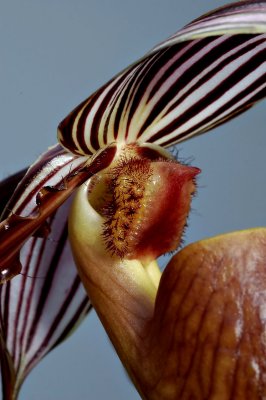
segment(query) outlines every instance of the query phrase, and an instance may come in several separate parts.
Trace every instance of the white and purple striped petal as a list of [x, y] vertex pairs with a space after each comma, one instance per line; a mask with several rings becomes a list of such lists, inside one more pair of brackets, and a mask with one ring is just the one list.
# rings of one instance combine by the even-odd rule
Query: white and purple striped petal
[[[1, 184], [1, 190], [4, 200], [13, 190], [14, 192], [3, 214], [2, 229], [0, 233], [1, 245], [1, 271], [3, 280], [11, 277], [19, 272], [15, 266], [19, 264], [22, 271], [13, 279], [0, 287], [0, 305], [1, 363], [4, 396], [11, 392], [15, 395], [18, 391], [21, 384], [29, 372], [40, 359], [69, 335], [91, 308], [90, 302], [78, 277], [69, 244], [67, 222], [72, 193], [77, 186], [112, 160], [116, 147], [109, 148], [92, 158], [76, 157], [62, 149], [60, 145], [56, 145], [43, 154], [29, 169], [23, 178], [21, 173]], [[20, 183], [15, 190], [16, 180]]]
[[0, 286], [0, 324], [2, 385], [5, 398], [11, 393], [15, 396], [28, 373], [41, 358], [68, 336], [88, 312], [91, 306], [77, 273], [68, 240], [68, 229], [67, 225], [71, 196], [76, 187], [110, 163], [116, 151], [116, 146], [111, 146], [92, 157], [78, 157], [65, 151], [60, 145], [56, 145], [43, 154], [29, 169], [24, 176], [20, 173], [1, 183], [1, 205], [8, 195], [14, 192], [3, 213], [0, 232], [0, 267], [3, 282], [16, 275], [14, 279]]
[[[31, 237], [21, 249], [20, 260], [23, 267], [20, 275], [0, 287], [0, 308], [1, 328], [4, 341], [13, 365], [15, 378], [12, 390], [16, 393], [24, 379], [33, 367], [53, 348], [66, 338], [82, 320], [91, 308], [90, 302], [78, 277], [68, 241], [67, 222], [70, 203], [68, 199], [61, 208], [49, 218], [51, 233], [45, 238]], [[3, 388], [5, 392], [9, 390], [10, 381], [3, 380]]]
[[210, 12], [193, 21], [166, 40], [156, 46], [152, 51], [153, 52], [179, 42], [215, 35], [222, 35], [226, 34], [230, 35], [235, 34], [254, 34], [265, 33], [266, 29], [266, 1], [264, 0], [259, 1], [249, 0], [239, 1], [224, 6]]
[[50, 227], [49, 219], [53, 214], [70, 196], [75, 191], [76, 187], [80, 185], [111, 162], [116, 151], [116, 146], [110, 146], [99, 152], [89, 159], [88, 157], [78, 157], [64, 150], [60, 145], [56, 145], [43, 154], [29, 169], [14, 193], [7, 205], [2, 217], [2, 221], [0, 224], [0, 280], [2, 283], [10, 279], [20, 272], [21, 264], [19, 257], [19, 253], [21, 248], [31, 235], [44, 237], [48, 234]]
[[[222, 8], [195, 21], [154, 49], [138, 62], [122, 72], [82, 103], [59, 124], [58, 137], [62, 145], [75, 154], [91, 154], [112, 142], [139, 143], [150, 142], [165, 146], [169, 146], [193, 136], [207, 131], [246, 110], [266, 95], [266, 2], [246, 1]], [[226, 26], [230, 25], [237, 27], [233, 32]], [[242, 24], [243, 20], [248, 20], [247, 26]]]
[[[36, 220], [37, 233], [43, 234], [43, 237], [34, 236], [27, 240], [24, 245], [15, 241], [19, 236], [17, 232], [22, 227], [18, 223], [15, 232], [11, 232], [9, 239], [11, 248], [15, 248], [15, 259], [20, 259], [21, 273], [13, 279], [0, 287], [1, 367], [3, 392], [6, 397], [11, 392], [15, 395], [26, 376], [38, 361], [53, 348], [65, 339], [82, 320], [91, 308], [90, 302], [84, 290], [77, 273], [68, 241], [68, 235], [67, 222], [71, 198], [67, 199], [61, 207], [51, 211], [45, 220], [38, 218], [46, 198], [40, 199], [37, 205], [36, 200], [43, 187], [54, 187], [53, 195], [62, 193], [56, 189], [67, 190], [60, 187], [62, 183], [72, 185], [73, 181], [67, 177], [78, 178], [78, 172], [87, 160], [81, 157], [76, 157], [68, 153], [57, 144], [43, 154], [24, 176], [20, 173], [1, 183], [1, 205], [10, 193], [15, 192], [3, 214], [8, 224], [11, 209], [11, 218], [19, 218], [24, 217], [23, 224], [31, 223], [32, 218]], [[37, 225], [49, 228], [49, 233]], [[57, 198], [51, 197], [50, 202]], [[12, 263], [6, 268], [12, 268]]]

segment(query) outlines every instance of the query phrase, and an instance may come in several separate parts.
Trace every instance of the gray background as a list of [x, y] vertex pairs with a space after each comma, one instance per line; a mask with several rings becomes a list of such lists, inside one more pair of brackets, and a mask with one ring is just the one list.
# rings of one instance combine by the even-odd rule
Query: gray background
[[[207, 0], [203, 2], [170, 0], [136, 0], [131, 2], [119, 0], [64, 0], [0, 0], [0, 47], [1, 53], [0, 70], [1, 88], [0, 93], [1, 131], [0, 160], [1, 166], [0, 179], [33, 162], [39, 154], [56, 141], [56, 128], [58, 123], [72, 108], [120, 70], [141, 56], [154, 45], [200, 14], [223, 4], [217, 0]], [[265, 225], [265, 163], [264, 159], [266, 146], [265, 123], [265, 103], [261, 103], [246, 114], [206, 135], [179, 145], [181, 157], [187, 158], [194, 157], [194, 164], [202, 169], [197, 197], [193, 204], [193, 209], [186, 235], [186, 243], [218, 233], [254, 226]], [[24, 385], [20, 395], [21, 400], [123, 399], [139, 399], [138, 395], [126, 376], [96, 316], [93, 312], [71, 339], [47, 356], [31, 374]]]

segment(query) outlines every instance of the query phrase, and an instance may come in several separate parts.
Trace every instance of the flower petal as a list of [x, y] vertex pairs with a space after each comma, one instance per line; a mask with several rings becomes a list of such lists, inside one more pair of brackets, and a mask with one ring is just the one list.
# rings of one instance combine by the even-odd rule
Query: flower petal
[[[67, 222], [72, 193], [77, 186], [110, 163], [116, 151], [116, 146], [110, 146], [90, 159], [73, 155], [66, 152], [60, 145], [56, 145], [43, 154], [29, 169], [15, 191], [3, 214], [4, 219], [0, 226], [0, 247], [2, 280], [7, 280], [19, 273], [12, 281], [0, 286], [0, 318], [1, 360], [3, 391], [7, 398], [12, 392], [12, 399], [16, 397], [21, 384], [29, 372], [44, 355], [66, 338], [92, 307], [77, 274], [68, 241]], [[20, 173], [0, 184], [5, 199], [21, 177]]]
[[[69, 232], [72, 249], [80, 275], [91, 301], [120, 357], [142, 398], [153, 400], [161, 399], [168, 400], [193, 398], [197, 399], [262, 398], [266, 393], [265, 364], [265, 346], [266, 270], [266, 228], [260, 228], [237, 232], [201, 241], [186, 247], [174, 256], [160, 277], [155, 261], [138, 256], [122, 258], [115, 254], [111, 255], [104, 243], [104, 218], [109, 216], [99, 192], [108, 194], [101, 179], [96, 184], [93, 180], [80, 188], [73, 202], [69, 220]], [[114, 169], [121, 179], [113, 180], [111, 168], [107, 171], [114, 188], [120, 183], [120, 194], [125, 206], [130, 176], [123, 163], [121, 168], [117, 164]], [[121, 221], [116, 220], [112, 226], [114, 238], [122, 238], [122, 245], [127, 239], [123, 233], [123, 208], [118, 208], [119, 196], [114, 195], [109, 201], [118, 202], [115, 206]], [[150, 203], [147, 215], [141, 214], [145, 223], [138, 224], [138, 230], [146, 232], [145, 219], [150, 222], [157, 217], [157, 207]], [[158, 174], [167, 192], [169, 179], [154, 167], [151, 174]], [[156, 199], [163, 207], [168, 201], [159, 194]], [[164, 224], [166, 216], [161, 212], [162, 221], [158, 220], [157, 230]], [[136, 240], [144, 241], [141, 232], [137, 232]], [[182, 205], [181, 196], [177, 196], [177, 208]], [[188, 201], [190, 196], [183, 185], [184, 194]], [[136, 165], [129, 168], [133, 177]], [[171, 231], [168, 239], [172, 240], [175, 234]], [[142, 169], [145, 181], [149, 180]], [[184, 220], [180, 219], [180, 224], [185, 224]], [[134, 197], [131, 190], [131, 202]]]
[[49, 232], [49, 226], [47, 220], [67, 199], [78, 186], [111, 162], [116, 151], [116, 147], [112, 145], [89, 160], [85, 157], [77, 157], [65, 151], [60, 145], [56, 145], [43, 154], [29, 169], [9, 202], [3, 215], [4, 220], [0, 224], [0, 267], [1, 281], [3, 282], [18, 274], [20, 270], [19, 252], [21, 247], [31, 235], [44, 236]]
[[[106, 256], [99, 239], [99, 247], [95, 250], [95, 236], [86, 234], [85, 230], [88, 223], [80, 230], [83, 220], [77, 221], [80, 207], [74, 202], [70, 224], [71, 243], [82, 281], [101, 320], [120, 357], [142, 398], [147, 400], [204, 399], [262, 399], [266, 393], [265, 362], [266, 346], [265, 342], [266, 326], [265, 320], [266, 298], [266, 228], [261, 228], [228, 234], [195, 243], [186, 247], [174, 256], [161, 276], [158, 292], [145, 266], [138, 260], [123, 260]], [[83, 207], [88, 211], [86, 219], [94, 222], [89, 225], [94, 235], [99, 235], [100, 229], [99, 215], [84, 203]]]
[[25, 176], [27, 169], [24, 169], [9, 177], [0, 183], [0, 191], [1, 195], [0, 200], [0, 216], [2, 213], [13, 194], [18, 184], [22, 179]]
[[[265, 311], [266, 307], [266, 228], [258, 228], [226, 234], [191, 244], [178, 253], [170, 262], [163, 273], [156, 300], [149, 345], [150, 352], [146, 378], [150, 380], [150, 388], [146, 387], [146, 393], [150, 393], [150, 399], [186, 399], [190, 398], [205, 399], [262, 399], [266, 393], [265, 361], [266, 347], [265, 339], [266, 329]], [[143, 377], [139, 376], [144, 384]]]
[[[11, 358], [15, 376], [14, 385], [12, 389], [16, 393], [24, 379], [33, 367], [53, 348], [65, 339], [85, 316], [91, 307], [90, 302], [84, 290], [77, 273], [68, 241], [67, 221], [70, 203], [69, 199], [49, 220], [51, 234], [44, 238], [34, 237], [28, 240], [21, 250], [20, 261], [23, 266], [21, 274], [16, 277], [6, 284], [0, 286], [0, 309], [1, 327], [5, 344]], [[9, 381], [3, 380], [4, 389], [8, 390]], [[1, 370], [6, 369], [8, 365], [4, 365]]]
[[[266, 95], [266, 34], [252, 34], [266, 31], [266, 2], [246, 1], [222, 8], [195, 21], [154, 49], [143, 58], [122, 72], [82, 103], [59, 124], [58, 137], [61, 144], [75, 154], [91, 154], [109, 143], [116, 142], [153, 142], [165, 147], [186, 139], [191, 136], [205, 132], [246, 110]], [[236, 29], [232, 30], [233, 25]]]
[[260, 33], [265, 33], [266, 29], [266, 4], [265, 0], [259, 1], [249, 0], [247, 1], [240, 1], [223, 6], [198, 18], [187, 25], [175, 34], [155, 47], [152, 51], [156, 51], [167, 46], [175, 44], [179, 42], [215, 35], [249, 33], [253, 34]]
[[[46, 220], [50, 230], [50, 235], [41, 238], [35, 237], [27, 240], [21, 251], [20, 260], [23, 267], [21, 274], [0, 287], [1, 366], [3, 385], [4, 396], [15, 398], [25, 378], [38, 361], [54, 347], [66, 338], [87, 313], [91, 306], [76, 271], [67, 239], [67, 222], [71, 197]], [[12, 207], [15, 213], [19, 213], [27, 219], [26, 215], [34, 213], [44, 203], [36, 204], [39, 188], [48, 183], [58, 186], [57, 180], [63, 178], [54, 166], [61, 166], [61, 175], [65, 168], [69, 171], [68, 161], [74, 160], [74, 169], [85, 162], [81, 157], [77, 158], [65, 153], [59, 146], [55, 146], [42, 156], [34, 166], [32, 166], [18, 187], [9, 203], [7, 208]], [[114, 154], [115, 147], [111, 147], [90, 161], [94, 171], [102, 169]], [[24, 174], [20, 173], [1, 183], [1, 188], [6, 196], [21, 178]]]

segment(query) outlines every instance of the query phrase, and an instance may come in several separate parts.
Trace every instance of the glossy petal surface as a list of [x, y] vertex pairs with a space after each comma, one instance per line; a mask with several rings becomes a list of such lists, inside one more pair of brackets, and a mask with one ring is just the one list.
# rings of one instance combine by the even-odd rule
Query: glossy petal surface
[[[45, 223], [50, 233], [42, 231], [44, 237], [33, 237], [26, 242], [22, 248], [20, 256], [20, 261], [23, 267], [20, 275], [0, 287], [0, 313], [2, 342], [1, 347], [1, 367], [3, 375], [3, 389], [6, 396], [10, 391], [16, 393], [25, 377], [38, 361], [54, 347], [64, 340], [83, 319], [91, 307], [90, 302], [84, 290], [76, 271], [68, 241], [67, 220], [71, 198], [62, 207], [51, 215]], [[27, 214], [36, 209], [36, 191], [31, 187], [26, 185], [27, 191], [22, 191], [24, 201], [21, 200], [20, 191], [23, 186], [23, 181], [13, 197], [13, 207], [18, 212]], [[14, 190], [17, 180], [21, 181], [22, 174], [18, 174], [1, 183], [1, 194], [6, 194], [10, 189]], [[56, 155], [60, 159], [62, 151], [57, 145]], [[50, 164], [51, 160], [46, 153], [39, 161], [46, 159]], [[51, 175], [46, 179], [49, 183], [57, 181]], [[60, 170], [70, 167], [62, 164]], [[40, 162], [36, 170], [40, 172]], [[34, 166], [30, 170], [36, 172]], [[29, 172], [24, 181], [30, 176]], [[71, 154], [66, 158], [71, 159]], [[55, 154], [53, 149], [50, 153]]]
[[31, 235], [44, 237], [49, 233], [49, 224], [47, 220], [70, 196], [79, 185], [110, 163], [116, 152], [116, 146], [111, 146], [98, 153], [89, 160], [88, 158], [75, 156], [65, 151], [60, 145], [56, 145], [43, 154], [29, 169], [14, 193], [4, 212], [2, 221], [0, 224], [0, 266], [1, 282], [5, 282], [20, 272], [21, 265], [19, 257], [19, 253], [22, 246]]
[[20, 259], [23, 266], [21, 274], [0, 287], [0, 305], [1, 327], [6, 345], [12, 360], [16, 376], [15, 391], [29, 372], [40, 359], [69, 335], [73, 329], [85, 316], [91, 307], [90, 302], [84, 290], [76, 271], [68, 241], [67, 222], [69, 207], [69, 200], [49, 220], [51, 234], [45, 238], [32, 237], [22, 248]]
[[[233, 233], [195, 243], [186, 247], [171, 260], [162, 275], [157, 293], [147, 267], [136, 260], [122, 260], [108, 257], [101, 248], [95, 253], [93, 240], [87, 235], [85, 225], [83, 226], [80, 242], [74, 239], [77, 233], [74, 218], [71, 222], [71, 243], [84, 285], [123, 363], [140, 393], [143, 399], [154, 400], [196, 399], [201, 400], [217, 399], [221, 400], [238, 399], [247, 400], [251, 399], [260, 400], [266, 396], [265, 363], [266, 349], [265, 345], [266, 271], [266, 230], [262, 228]], [[94, 222], [91, 230], [96, 237], [101, 230], [99, 217], [91, 210], [89, 219]], [[73, 215], [78, 215], [78, 209], [74, 204]]]
[[150, 142], [164, 146], [168, 146], [209, 130], [244, 111], [266, 95], [266, 2], [245, 1], [222, 8], [202, 17], [188, 25], [170, 38], [154, 48], [151, 52], [117, 76], [82, 103], [59, 124], [58, 135], [60, 143], [75, 154], [91, 154], [109, 143], [116, 142]]

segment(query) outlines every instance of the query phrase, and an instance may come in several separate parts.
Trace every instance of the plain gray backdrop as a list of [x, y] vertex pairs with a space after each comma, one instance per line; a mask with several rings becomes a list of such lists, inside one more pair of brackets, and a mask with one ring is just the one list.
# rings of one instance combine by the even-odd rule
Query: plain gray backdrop
[[[1, 53], [0, 70], [1, 88], [0, 93], [1, 127], [0, 166], [0, 179], [30, 164], [49, 146], [56, 142], [56, 128], [61, 119], [76, 105], [123, 68], [140, 57], [158, 42], [167, 37], [192, 19], [224, 3], [219, 0], [187, 1], [173, 0], [135, 0], [131, 2], [123, 0], [0, 0], [0, 47]], [[193, 164], [202, 169], [197, 196], [193, 203], [193, 208], [185, 238], [187, 243], [219, 233], [266, 224], [265, 210], [265, 151], [266, 147], [265, 102], [257, 105], [254, 109], [212, 132], [179, 145], [181, 158], [194, 158]], [[20, 400], [65, 400], [106, 399], [111, 400], [140, 399], [129, 381], [94, 312], [70, 339], [47, 356], [30, 375], [23, 387], [20, 396]]]

